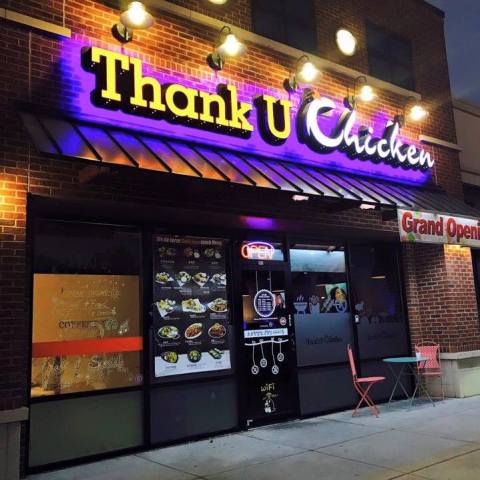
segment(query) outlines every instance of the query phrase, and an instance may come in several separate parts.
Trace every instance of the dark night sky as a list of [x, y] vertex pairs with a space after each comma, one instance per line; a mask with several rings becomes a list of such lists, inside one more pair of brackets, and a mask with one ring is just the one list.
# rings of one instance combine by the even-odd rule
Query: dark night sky
[[454, 97], [480, 105], [480, 0], [429, 0], [427, 1], [445, 11], [445, 31], [452, 93]]

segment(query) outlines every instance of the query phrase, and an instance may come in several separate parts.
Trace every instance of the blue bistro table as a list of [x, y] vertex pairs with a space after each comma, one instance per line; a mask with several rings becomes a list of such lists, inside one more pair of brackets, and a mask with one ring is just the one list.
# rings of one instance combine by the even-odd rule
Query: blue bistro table
[[[398, 386], [400, 386], [404, 393], [407, 399], [410, 399], [410, 405], [411, 407], [418, 391], [421, 389], [434, 407], [435, 405], [431, 397], [421, 381], [418, 371], [418, 365], [428, 360], [427, 358], [414, 356], [410, 357], [400, 357], [384, 358], [383, 362], [387, 363], [396, 381], [388, 402], [389, 406]], [[402, 376], [410, 376], [414, 378], [415, 382], [415, 387], [412, 396], [409, 395], [402, 382]], [[393, 367], [395, 365], [401, 365], [400, 369], [396, 373]]]

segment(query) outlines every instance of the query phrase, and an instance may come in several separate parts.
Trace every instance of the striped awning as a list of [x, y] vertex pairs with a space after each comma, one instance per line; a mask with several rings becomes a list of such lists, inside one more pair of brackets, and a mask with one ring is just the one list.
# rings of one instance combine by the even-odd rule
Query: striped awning
[[105, 164], [116, 164], [160, 172], [213, 180], [289, 192], [293, 194], [308, 195], [385, 207], [412, 209], [478, 217], [480, 213], [468, 205], [437, 190], [402, 185], [390, 182], [344, 173], [340, 173], [311, 166], [238, 152], [219, 147], [215, 147], [165, 138], [144, 133], [70, 119], [52, 117], [22, 112], [22, 118], [36, 148], [43, 153], [93, 161]]

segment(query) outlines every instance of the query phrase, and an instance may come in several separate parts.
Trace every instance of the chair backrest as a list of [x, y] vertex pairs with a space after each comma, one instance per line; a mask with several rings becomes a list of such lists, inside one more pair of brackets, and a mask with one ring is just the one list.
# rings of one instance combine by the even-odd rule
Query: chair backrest
[[348, 345], [347, 348], [350, 366], [353, 380], [356, 381], [357, 379], [357, 375], [355, 363], [352, 349], [350, 345]]
[[415, 345], [415, 353], [421, 356], [428, 359], [426, 362], [419, 365], [419, 368], [425, 371], [437, 371], [441, 370], [441, 365], [439, 355], [440, 345], [433, 342], [422, 342], [421, 344]]

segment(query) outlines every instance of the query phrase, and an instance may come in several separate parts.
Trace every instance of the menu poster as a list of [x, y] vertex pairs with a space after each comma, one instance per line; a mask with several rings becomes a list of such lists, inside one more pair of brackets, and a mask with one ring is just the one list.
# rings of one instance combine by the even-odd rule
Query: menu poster
[[154, 277], [153, 281], [154, 319], [154, 373], [156, 378], [177, 375], [231, 369], [229, 338], [231, 328], [227, 292], [226, 264], [225, 260], [226, 250], [224, 241], [212, 239], [157, 235], [154, 239]]
[[140, 384], [142, 380], [141, 362], [143, 349], [139, 313], [139, 277], [134, 275], [50, 274], [34, 273], [33, 294], [32, 369], [31, 380], [31, 396], [35, 397], [47, 395], [66, 394], [95, 390], [126, 387]]

